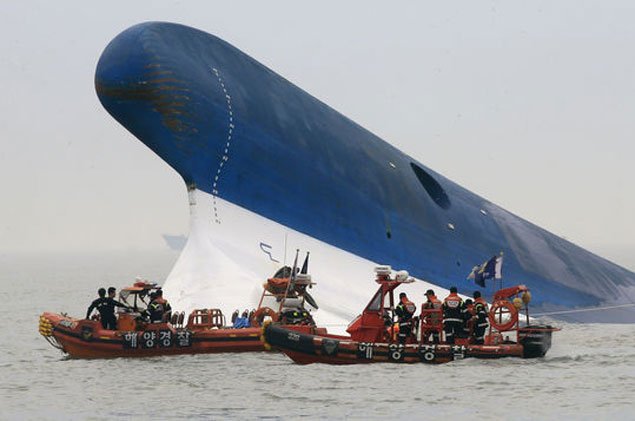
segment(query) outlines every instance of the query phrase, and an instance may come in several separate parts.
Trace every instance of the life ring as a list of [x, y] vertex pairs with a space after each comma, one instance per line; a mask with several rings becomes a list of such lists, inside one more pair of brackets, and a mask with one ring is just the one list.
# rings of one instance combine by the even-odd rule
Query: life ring
[[[500, 300], [494, 302], [488, 314], [488, 316], [491, 326], [500, 332], [507, 331], [513, 328], [518, 321], [518, 310], [512, 303], [507, 300]], [[499, 321], [497, 319], [502, 319], [502, 315], [509, 315], [509, 320], [505, 322]]]
[[278, 320], [278, 315], [275, 311], [268, 307], [261, 307], [255, 312], [251, 318], [250, 323], [251, 321], [251, 326], [256, 327], [262, 326], [265, 316], [269, 316], [274, 323]]

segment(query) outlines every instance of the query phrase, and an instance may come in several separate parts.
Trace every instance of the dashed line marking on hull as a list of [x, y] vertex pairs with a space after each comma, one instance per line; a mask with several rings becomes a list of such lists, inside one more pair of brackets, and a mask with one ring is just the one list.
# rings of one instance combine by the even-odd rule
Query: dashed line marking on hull
[[224, 151], [224, 154], [218, 164], [212, 187], [212, 195], [213, 201], [214, 219], [216, 223], [220, 224], [221, 222], [219, 215], [217, 203], [217, 198], [219, 190], [218, 186], [220, 177], [225, 163], [229, 160], [229, 152], [231, 144], [233, 128], [235, 128], [234, 124], [231, 97], [228, 92], [224, 81], [222, 78], [218, 69], [212, 67], [211, 70], [216, 77], [226, 99], [228, 114], [228, 129], [227, 140]]

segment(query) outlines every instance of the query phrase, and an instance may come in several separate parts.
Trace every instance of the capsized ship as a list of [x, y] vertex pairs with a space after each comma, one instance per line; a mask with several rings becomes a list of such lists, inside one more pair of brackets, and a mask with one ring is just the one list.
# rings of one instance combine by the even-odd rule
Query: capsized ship
[[321, 303], [319, 322], [345, 325], [365, 302], [367, 294], [363, 280], [378, 262], [406, 270], [419, 281], [421, 292], [432, 286], [440, 296], [453, 284], [466, 294], [476, 287], [465, 279], [473, 266], [501, 250], [505, 255], [505, 280], [526, 285], [535, 293], [534, 311], [556, 313], [560, 319], [590, 322], [635, 322], [635, 274], [581, 248], [501, 208], [458, 185], [374, 135], [228, 43], [200, 30], [172, 23], [150, 22], [133, 26], [115, 37], [104, 51], [97, 66], [95, 81], [98, 98], [110, 114], [182, 176], [189, 192], [191, 222], [188, 242], [163, 287], [175, 307], [187, 310], [215, 301], [229, 309], [244, 306], [245, 300], [258, 301], [258, 275], [289, 261], [294, 248], [313, 251], [313, 277], [321, 284], [315, 298]]

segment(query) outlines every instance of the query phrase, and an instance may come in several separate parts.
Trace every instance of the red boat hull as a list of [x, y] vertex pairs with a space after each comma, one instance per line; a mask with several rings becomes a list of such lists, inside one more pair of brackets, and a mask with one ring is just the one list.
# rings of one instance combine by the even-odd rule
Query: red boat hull
[[258, 327], [238, 329], [223, 328], [217, 329], [199, 329], [175, 328], [167, 323], [149, 324], [139, 331], [104, 330], [98, 321], [75, 319], [52, 313], [44, 313], [40, 318], [40, 332], [53, 344], [71, 357], [78, 358], [148, 357], [153, 356], [187, 354], [233, 352], [247, 352], [266, 351], [265, 345], [261, 339], [262, 329]]
[[[350, 338], [300, 332], [280, 326], [270, 325], [265, 328], [264, 335], [266, 342], [285, 353], [295, 362], [301, 364], [319, 363], [336, 364], [359, 364], [389, 362], [398, 363], [426, 363], [437, 364], [465, 358], [479, 358], [488, 359], [510, 357], [531, 358], [544, 356], [551, 343], [551, 328], [546, 328], [540, 333], [545, 335], [544, 346], [539, 351], [535, 350], [535, 343], [530, 344], [516, 343], [503, 343], [492, 345], [458, 344], [454, 345], [448, 344], [409, 344], [403, 345], [395, 343], [370, 343], [355, 341]], [[536, 333], [541, 329], [533, 328], [532, 332]]]

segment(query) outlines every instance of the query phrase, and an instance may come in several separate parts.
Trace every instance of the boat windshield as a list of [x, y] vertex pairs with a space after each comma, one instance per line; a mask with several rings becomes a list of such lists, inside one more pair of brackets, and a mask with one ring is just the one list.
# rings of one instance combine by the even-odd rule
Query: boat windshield
[[378, 311], [381, 309], [382, 303], [382, 292], [381, 287], [376, 293], [375, 295], [369, 304], [367, 308], [367, 310], [372, 311]]

